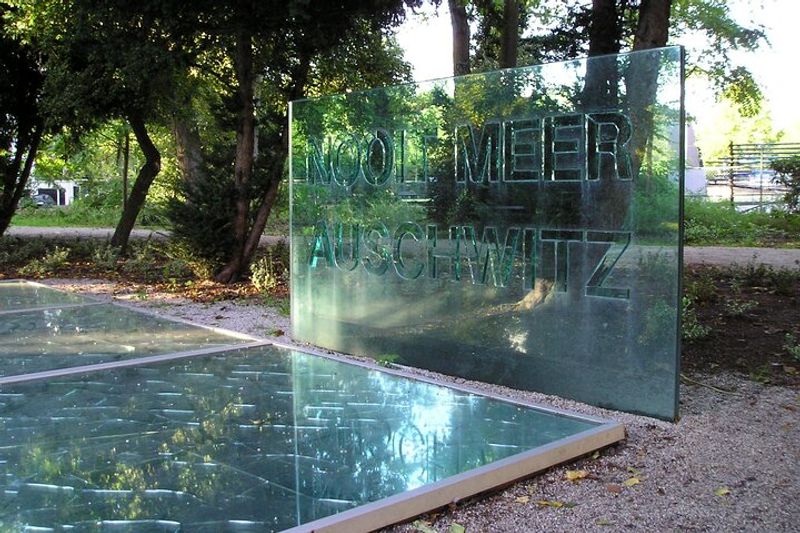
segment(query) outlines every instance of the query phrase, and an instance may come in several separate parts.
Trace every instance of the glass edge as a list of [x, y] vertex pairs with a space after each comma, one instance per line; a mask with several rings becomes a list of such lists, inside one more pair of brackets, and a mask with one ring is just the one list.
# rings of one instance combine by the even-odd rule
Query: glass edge
[[357, 90], [341, 93], [334, 93], [311, 97], [300, 98], [290, 101], [290, 103], [311, 103], [344, 96], [360, 95], [397, 88], [419, 85], [428, 85], [451, 80], [460, 80], [484, 76], [488, 74], [540, 68], [552, 65], [565, 64], [590, 61], [613, 56], [620, 57], [657, 53], [666, 53], [672, 51], [680, 50], [681, 58], [683, 57], [683, 46], [679, 45], [668, 46], [631, 51], [617, 54], [605, 54], [593, 56], [585, 56], [563, 61], [556, 61], [499, 69], [456, 76], [445, 76], [420, 80], [416, 80], [395, 84]]

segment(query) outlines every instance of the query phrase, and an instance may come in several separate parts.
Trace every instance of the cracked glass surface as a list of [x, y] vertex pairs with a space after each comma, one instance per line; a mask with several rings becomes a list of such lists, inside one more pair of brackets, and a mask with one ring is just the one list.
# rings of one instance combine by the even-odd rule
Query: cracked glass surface
[[[250, 342], [245, 339], [181, 322], [172, 321], [110, 304], [101, 304], [64, 308], [53, 308], [0, 314], [0, 377], [151, 356], [216, 347], [224, 347]], [[0, 284], [0, 295], [6, 289]]]
[[13, 311], [71, 304], [79, 304], [94, 303], [94, 301], [76, 294], [64, 292], [36, 284], [19, 281], [11, 281], [7, 282], [0, 282], [0, 312]]
[[185, 360], [0, 387], [0, 518], [10, 531], [38, 528], [77, 531], [187, 531], [197, 532], [282, 530], [439, 480], [597, 427], [594, 422], [501, 401], [278, 347], [250, 347]]

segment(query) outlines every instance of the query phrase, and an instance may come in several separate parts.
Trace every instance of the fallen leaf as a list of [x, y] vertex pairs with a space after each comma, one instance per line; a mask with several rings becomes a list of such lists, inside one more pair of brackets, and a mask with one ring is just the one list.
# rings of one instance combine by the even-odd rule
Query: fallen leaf
[[553, 500], [538, 500], [537, 499], [536, 504], [540, 506], [547, 507], [560, 508], [564, 506], [564, 502]]
[[526, 504], [529, 502], [530, 498], [529, 496], [520, 496], [515, 499], [516, 502], [522, 504]]
[[601, 455], [599, 450], [597, 450], [592, 454], [591, 458], [595, 460], [599, 458], [600, 456]]
[[573, 481], [577, 481], [585, 478], [588, 476], [588, 472], [585, 470], [567, 470], [565, 476], [567, 480]]
[[418, 521], [413, 522], [412, 526], [422, 533], [437, 533], [430, 525], [430, 524], [421, 520], [416, 520]]
[[608, 484], [606, 487], [608, 491], [614, 494], [620, 494], [623, 490], [622, 486], [615, 484]]
[[714, 494], [719, 497], [723, 497], [729, 495], [731, 492], [729, 488], [724, 486], [718, 488], [714, 490]]
[[634, 476], [638, 476], [640, 473], [640, 471], [634, 468], [629, 466], [628, 468], [627, 466], [627, 471], [631, 473]]
[[631, 487], [640, 483], [640, 479], [636, 477], [632, 477], [622, 483], [624, 486]]
[[786, 374], [792, 375], [796, 375], [799, 373], [798, 372], [797, 368], [787, 365], [783, 365], [783, 369]]
[[604, 518], [600, 518], [595, 521], [595, 525], [602, 526], [610, 526], [614, 524], [610, 521]]
[[456, 523], [452, 523], [449, 529], [449, 533], [466, 533], [466, 529], [463, 525]]

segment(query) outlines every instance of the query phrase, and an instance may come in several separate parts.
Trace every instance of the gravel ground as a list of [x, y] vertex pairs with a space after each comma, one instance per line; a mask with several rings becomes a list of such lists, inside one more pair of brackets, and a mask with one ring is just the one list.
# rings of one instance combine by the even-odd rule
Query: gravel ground
[[[580, 531], [800, 531], [800, 390], [765, 386], [732, 374], [692, 375], [681, 385], [681, 420], [675, 424], [597, 408], [555, 397], [452, 378], [420, 370], [410, 370], [415, 373], [468, 384], [479, 389], [619, 421], [627, 427], [627, 440], [596, 455], [558, 467], [493, 493], [453, 504], [449, 508], [388, 529], [393, 532], [422, 531], [449, 532], [454, 522], [465, 527], [467, 532]], [[267, 338], [274, 336], [287, 343], [290, 339], [280, 332], [289, 332], [289, 320], [268, 307], [231, 301], [202, 305], [164, 294], [148, 293], [146, 300], [107, 281], [79, 280], [50, 280], [48, 284], [159, 313]], [[566, 480], [567, 470], [586, 470], [586, 477], [577, 481]]]

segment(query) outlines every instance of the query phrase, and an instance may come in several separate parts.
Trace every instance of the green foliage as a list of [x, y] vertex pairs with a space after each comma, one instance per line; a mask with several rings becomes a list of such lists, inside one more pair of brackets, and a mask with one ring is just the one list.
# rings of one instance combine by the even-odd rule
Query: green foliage
[[131, 252], [122, 265], [122, 271], [129, 276], [146, 281], [152, 281], [156, 279], [158, 274], [156, 250], [150, 242], [146, 241], [145, 243], [132, 246]]
[[707, 201], [687, 198], [685, 206], [685, 244], [690, 245], [770, 246], [777, 244], [796, 247], [800, 246], [800, 216], [781, 212], [762, 212], [754, 211], [743, 213], [738, 211], [728, 203]]
[[754, 309], [758, 306], [758, 302], [751, 300], [744, 300], [737, 298], [731, 298], [725, 300], [724, 305], [725, 312], [728, 316], [735, 317], [741, 317], [746, 316], [748, 312]]
[[383, 354], [375, 357], [374, 359], [377, 365], [391, 368], [395, 364], [402, 359], [400, 355], [392, 353], [390, 354]]
[[794, 157], [775, 160], [771, 162], [770, 166], [777, 174], [777, 181], [788, 188], [784, 198], [785, 208], [789, 212], [800, 216], [800, 156], [794, 156]]
[[172, 250], [174, 255], [192, 266], [198, 274], [202, 272], [212, 275], [221, 267], [233, 251], [234, 239], [231, 226], [234, 212], [234, 189], [229, 177], [222, 172], [211, 171], [205, 180], [181, 182], [178, 187], [179, 195], [168, 202], [166, 214], [171, 226], [173, 245]]
[[69, 206], [46, 209], [27, 208], [18, 210], [13, 219], [14, 224], [20, 226], [49, 227], [114, 227], [119, 218], [120, 210], [115, 208], [91, 208], [79, 201]]
[[794, 335], [790, 333], [786, 333], [783, 347], [787, 352], [796, 362], [800, 363], [800, 342]]
[[703, 271], [697, 279], [687, 284], [685, 291], [686, 296], [690, 301], [702, 304], [711, 303], [717, 300], [718, 296], [716, 288], [716, 281], [710, 271]]
[[102, 244], [94, 249], [92, 253], [92, 260], [95, 266], [105, 271], [115, 271], [120, 257], [120, 249], [109, 244]]
[[682, 323], [682, 339], [688, 342], [693, 342], [707, 337], [711, 330], [711, 327], [700, 324], [695, 309], [693, 299], [689, 296], [682, 297], [682, 313], [681, 317]]
[[265, 295], [264, 300], [265, 305], [274, 308], [280, 315], [285, 317], [289, 317], [291, 313], [291, 308], [290, 301], [289, 297], [285, 296], [281, 296]]
[[753, 51], [766, 42], [766, 36], [763, 28], [744, 26], [731, 16], [730, 4], [724, 0], [673, 0], [671, 10], [670, 33], [674, 43], [682, 36], [702, 34], [705, 39], [691, 41], [705, 43], [700, 46], [689, 46], [687, 53], [688, 70], [690, 74], [703, 76], [711, 81], [718, 95], [727, 97], [737, 104], [742, 116], [753, 116], [758, 113], [763, 96], [758, 85], [749, 71], [736, 63], [731, 55], [731, 51]]
[[0, 7], [0, 80], [0, 236], [5, 232], [21, 198], [26, 189], [32, 166], [40, 140], [45, 132], [46, 121], [40, 106], [45, 79], [45, 71], [40, 63], [40, 53], [14, 34], [11, 18], [16, 10], [6, 2], [1, 2]]
[[27, 276], [41, 277], [55, 273], [60, 269], [66, 266], [70, 251], [67, 249], [57, 246], [40, 258], [34, 258], [19, 270], [20, 274]]
[[258, 291], [265, 294], [270, 293], [280, 286], [288, 283], [289, 274], [287, 266], [288, 264], [288, 255], [283, 251], [288, 249], [282, 242], [272, 247], [267, 253], [253, 261], [250, 267], [250, 280]]
[[644, 330], [638, 338], [638, 342], [643, 345], [662, 345], [668, 342], [668, 340], [675, 332], [676, 309], [668, 303], [662, 300], [657, 300], [654, 305], [647, 310], [644, 325]]

